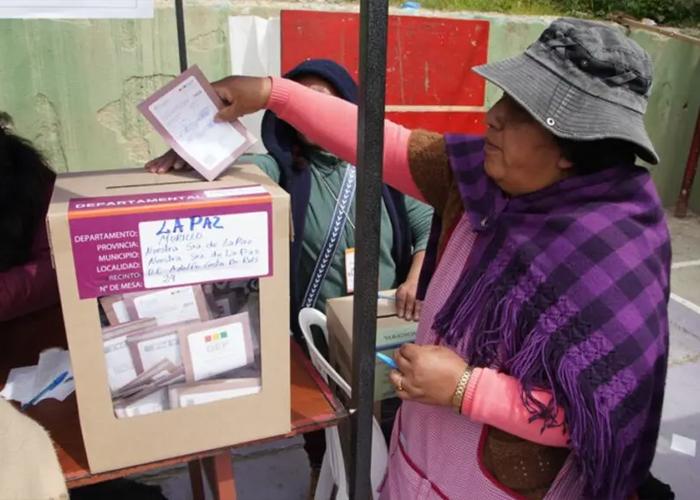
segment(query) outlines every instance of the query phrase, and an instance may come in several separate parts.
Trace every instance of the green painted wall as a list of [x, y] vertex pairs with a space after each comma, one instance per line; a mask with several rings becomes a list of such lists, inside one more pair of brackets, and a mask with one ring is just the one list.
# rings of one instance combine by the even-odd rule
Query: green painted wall
[[[661, 158], [661, 162], [653, 171], [655, 181], [664, 202], [674, 206], [679, 195], [681, 182], [700, 105], [700, 45], [696, 45], [676, 39], [661, 36], [645, 31], [634, 32], [632, 36], [652, 56], [654, 63], [654, 84], [646, 118], [646, 124], [654, 144]], [[700, 182], [696, 182], [695, 203], [692, 208], [700, 211]]]
[[[164, 149], [164, 145], [137, 111], [135, 105], [179, 73], [175, 23], [172, 9], [158, 9], [154, 20], [49, 21], [43, 20], [0, 20], [0, 108], [14, 116], [18, 132], [35, 141], [46, 152], [56, 170], [67, 171], [122, 168], [139, 165]], [[226, 44], [227, 12], [201, 8], [189, 9], [190, 58], [214, 79], [224, 77], [229, 65], [228, 49]]]
[[[137, 167], [164, 150], [164, 145], [136, 110], [135, 105], [178, 73], [176, 33], [173, 10], [165, 0], [158, 0], [155, 20], [52, 21], [0, 20], [0, 108], [13, 115], [19, 133], [34, 141], [46, 154], [58, 171], [72, 171]], [[700, 46], [643, 31], [630, 33], [651, 55], [655, 64], [655, 81], [646, 123], [663, 162], [653, 172], [664, 203], [673, 204], [677, 197], [700, 101], [697, 83], [700, 79]], [[189, 59], [200, 66], [211, 80], [226, 76], [229, 66], [228, 15], [276, 16], [281, 8], [301, 8], [309, 5], [217, 0], [191, 0], [186, 3]], [[517, 54], [536, 38], [550, 20], [543, 18], [482, 15], [491, 21], [489, 59], [494, 60]], [[700, 211], [700, 185], [699, 181], [692, 200], [692, 207]], [[498, 89], [489, 86], [486, 103], [492, 104], [498, 97]], [[326, 5], [325, 9], [346, 10], [346, 6]], [[475, 17], [472, 13], [455, 17]]]

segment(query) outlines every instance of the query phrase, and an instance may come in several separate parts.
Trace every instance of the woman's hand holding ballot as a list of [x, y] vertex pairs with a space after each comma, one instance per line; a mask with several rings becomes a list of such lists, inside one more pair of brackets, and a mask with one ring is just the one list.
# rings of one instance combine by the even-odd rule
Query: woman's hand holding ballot
[[394, 352], [394, 360], [398, 368], [390, 372], [390, 379], [401, 399], [414, 401], [426, 404], [442, 406], [452, 406], [455, 389], [458, 385], [467, 367], [467, 363], [453, 351], [443, 346], [427, 345], [404, 344]]
[[[215, 117], [215, 121], [225, 121], [232, 122], [243, 116], [265, 109], [269, 101], [272, 88], [272, 78], [264, 77], [231, 76], [211, 84], [213, 88], [224, 103], [224, 107], [220, 109]], [[164, 154], [148, 162], [145, 167], [152, 173], [165, 173], [171, 170], [178, 170], [188, 167], [187, 162], [171, 149]]]
[[212, 84], [212, 86], [221, 99], [224, 101], [225, 105], [218, 113], [215, 118], [216, 121], [225, 121], [232, 122], [241, 117], [265, 109], [269, 101], [272, 89], [272, 79], [268, 77], [230, 76]]

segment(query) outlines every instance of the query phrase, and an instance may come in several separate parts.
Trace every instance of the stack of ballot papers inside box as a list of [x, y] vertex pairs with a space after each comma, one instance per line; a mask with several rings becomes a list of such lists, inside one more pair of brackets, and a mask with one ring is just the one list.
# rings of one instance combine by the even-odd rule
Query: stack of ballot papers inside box
[[103, 323], [102, 334], [108, 378], [115, 413], [118, 418], [130, 417], [259, 393], [261, 389], [258, 292], [255, 283], [243, 280], [216, 284], [185, 286], [107, 296], [99, 299]]

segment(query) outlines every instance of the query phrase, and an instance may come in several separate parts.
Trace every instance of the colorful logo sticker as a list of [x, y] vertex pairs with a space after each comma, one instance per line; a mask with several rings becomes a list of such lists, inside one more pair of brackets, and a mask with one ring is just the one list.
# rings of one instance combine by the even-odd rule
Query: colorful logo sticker
[[205, 343], [208, 343], [225, 339], [229, 336], [228, 335], [226, 331], [222, 332], [205, 336]]

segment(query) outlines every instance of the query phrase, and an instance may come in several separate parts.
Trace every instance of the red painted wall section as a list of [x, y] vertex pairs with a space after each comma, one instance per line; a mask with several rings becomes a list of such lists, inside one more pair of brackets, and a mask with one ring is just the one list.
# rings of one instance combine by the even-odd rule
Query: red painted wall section
[[[487, 62], [489, 21], [448, 19], [413, 16], [390, 16], [388, 40], [387, 69], [387, 104], [390, 108], [389, 118], [408, 127], [421, 128], [442, 132], [483, 133], [483, 109], [485, 98], [485, 81], [471, 71], [473, 67]], [[283, 74], [304, 60], [312, 58], [325, 58], [334, 60], [344, 66], [357, 78], [359, 55], [359, 18], [358, 14], [310, 11], [283, 11], [281, 15], [281, 32], [282, 36], [281, 61]], [[440, 110], [441, 106], [458, 107], [463, 109]], [[391, 111], [391, 106], [402, 106], [401, 111]]]

